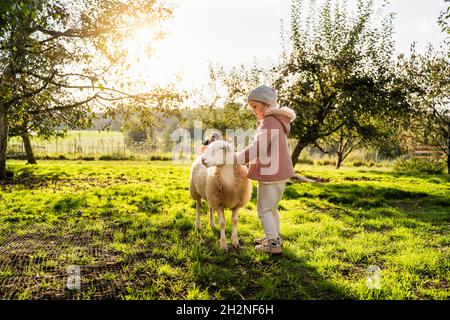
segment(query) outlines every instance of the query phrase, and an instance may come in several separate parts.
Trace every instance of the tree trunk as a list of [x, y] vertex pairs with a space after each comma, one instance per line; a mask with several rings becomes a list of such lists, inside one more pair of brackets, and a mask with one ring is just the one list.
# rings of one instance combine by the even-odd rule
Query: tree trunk
[[[450, 176], [450, 145], [449, 145], [448, 149], [447, 164], [447, 174], [449, 174]], [[450, 143], [450, 141], [448, 142]]]
[[336, 163], [336, 169], [339, 169], [343, 161], [343, 154], [338, 153], [338, 155]]
[[448, 133], [447, 131], [448, 138], [447, 155], [447, 174], [449, 174], [450, 176], [450, 123], [448, 123]]
[[24, 145], [25, 149], [27, 158], [27, 163], [30, 164], [35, 164], [37, 163], [34, 155], [31, 143], [30, 138], [27, 132], [25, 132], [22, 134], [22, 138]]
[[8, 136], [7, 117], [6, 109], [4, 106], [0, 106], [0, 181], [5, 181], [6, 179], [6, 156], [7, 140]]
[[301, 151], [303, 150], [304, 146], [301, 142], [298, 142], [293, 151], [291, 157], [292, 163], [295, 168], [295, 166], [296, 164], [300, 155]]

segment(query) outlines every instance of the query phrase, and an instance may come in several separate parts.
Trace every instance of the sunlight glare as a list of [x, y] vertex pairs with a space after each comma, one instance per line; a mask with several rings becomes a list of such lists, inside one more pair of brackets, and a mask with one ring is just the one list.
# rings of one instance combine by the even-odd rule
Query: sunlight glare
[[164, 85], [178, 81], [177, 80], [177, 76], [170, 71], [174, 69], [166, 61], [162, 62], [160, 58], [160, 54], [165, 54], [158, 50], [161, 40], [162, 35], [161, 31], [145, 26], [135, 29], [135, 30], [130, 37], [125, 40], [122, 48], [127, 51], [126, 64], [126, 76], [133, 81], [142, 82], [138, 86], [142, 88], [142, 84], [143, 82], [143, 87], [149, 87], [153, 85]]

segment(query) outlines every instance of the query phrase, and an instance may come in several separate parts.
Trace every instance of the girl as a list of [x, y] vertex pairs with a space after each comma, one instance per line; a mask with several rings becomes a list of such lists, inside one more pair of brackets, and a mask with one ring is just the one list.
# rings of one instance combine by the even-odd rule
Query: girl
[[252, 144], [237, 154], [237, 164], [249, 164], [248, 178], [258, 181], [257, 198], [257, 208], [258, 216], [264, 229], [265, 237], [256, 240], [256, 251], [277, 254], [282, 252], [282, 240], [280, 236], [280, 222], [277, 206], [284, 192], [287, 181], [295, 175], [289, 152], [287, 138], [290, 128], [290, 124], [296, 117], [295, 113], [291, 108], [277, 106], [278, 96], [274, 89], [266, 85], [262, 85], [249, 92], [247, 102], [253, 113], [258, 120], [259, 125]]

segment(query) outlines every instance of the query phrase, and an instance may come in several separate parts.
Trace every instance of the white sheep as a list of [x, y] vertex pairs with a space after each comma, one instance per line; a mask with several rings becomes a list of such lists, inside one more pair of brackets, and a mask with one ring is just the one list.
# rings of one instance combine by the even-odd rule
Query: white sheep
[[247, 169], [245, 166], [233, 163], [236, 156], [230, 144], [224, 141], [215, 141], [208, 146], [205, 153], [197, 157], [191, 167], [190, 182], [190, 195], [196, 202], [197, 217], [196, 218], [196, 228], [200, 229], [201, 199], [207, 200], [209, 206], [211, 227], [215, 228], [214, 211], [218, 211], [221, 231], [220, 240], [220, 248], [227, 251], [227, 242], [225, 232], [225, 224], [224, 209], [228, 208], [232, 210], [232, 245], [237, 248], [239, 244], [237, 232], [238, 210], [246, 205], [250, 199], [252, 194], [252, 186], [251, 182], [247, 177]]

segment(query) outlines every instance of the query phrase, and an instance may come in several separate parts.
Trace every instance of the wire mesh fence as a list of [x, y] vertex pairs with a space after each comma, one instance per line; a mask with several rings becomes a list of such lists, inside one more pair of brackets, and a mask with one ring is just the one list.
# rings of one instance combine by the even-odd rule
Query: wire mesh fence
[[[146, 140], [142, 141], [134, 141], [123, 136], [105, 137], [82, 137], [81, 135], [63, 139], [59, 138], [47, 141], [34, 141], [31, 143], [33, 151], [36, 157], [41, 158], [50, 157], [81, 158], [95, 157], [109, 159], [126, 159], [130, 158], [143, 159], [154, 157], [159, 154], [162, 158], [167, 158], [171, 152], [172, 145], [171, 142]], [[26, 157], [26, 152], [23, 142], [19, 140], [15, 140], [8, 144], [7, 154], [9, 158], [18, 158], [22, 159]]]

